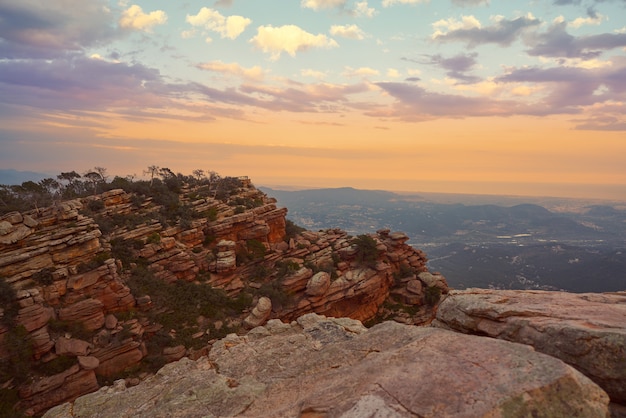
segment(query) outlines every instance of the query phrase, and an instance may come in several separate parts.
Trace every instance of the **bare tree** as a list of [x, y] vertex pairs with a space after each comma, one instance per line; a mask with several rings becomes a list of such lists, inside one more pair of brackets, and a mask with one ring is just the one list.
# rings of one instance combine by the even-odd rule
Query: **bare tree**
[[150, 176], [150, 187], [152, 187], [154, 178], [159, 173], [160, 167], [156, 165], [152, 165], [147, 167], [147, 170], [144, 170], [144, 174], [149, 174]]
[[204, 170], [200, 169], [196, 169], [191, 173], [194, 175], [198, 181], [200, 181], [205, 178], [206, 178]]
[[94, 171], [99, 174], [102, 179], [102, 180], [105, 184], [108, 180], [107, 169], [103, 167], [96, 166], [93, 170]]
[[102, 177], [99, 173], [94, 171], [90, 171], [90, 172], [85, 173], [83, 177], [87, 179], [87, 181], [91, 182], [93, 187], [94, 195], [98, 194], [97, 193], [97, 186], [98, 184], [103, 182], [103, 178]]

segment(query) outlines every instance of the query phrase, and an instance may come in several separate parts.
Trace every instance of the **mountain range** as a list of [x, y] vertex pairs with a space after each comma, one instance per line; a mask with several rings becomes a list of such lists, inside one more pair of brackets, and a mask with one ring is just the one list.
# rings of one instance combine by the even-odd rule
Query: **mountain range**
[[403, 231], [411, 238], [409, 243], [426, 251], [429, 257], [429, 267], [442, 273], [453, 288], [486, 287], [505, 289], [538, 289], [586, 292], [617, 291], [626, 287], [626, 206], [621, 202], [588, 201], [575, 199], [466, 195], [420, 194], [398, 193], [347, 188], [286, 191], [260, 187], [264, 192], [278, 199], [278, 204], [288, 208], [288, 218], [310, 229], [324, 229], [334, 225], [356, 235], [384, 228]]

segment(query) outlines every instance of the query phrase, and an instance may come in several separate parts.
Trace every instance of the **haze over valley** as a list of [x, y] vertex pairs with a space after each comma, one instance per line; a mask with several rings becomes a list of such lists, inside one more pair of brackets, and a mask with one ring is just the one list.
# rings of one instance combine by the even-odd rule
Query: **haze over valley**
[[532, 198], [512, 196], [396, 193], [348, 188], [289, 191], [261, 188], [266, 193], [277, 198], [279, 205], [289, 208], [288, 217], [295, 222], [313, 230], [338, 226], [355, 235], [385, 228], [406, 232], [410, 239], [409, 243], [425, 251], [429, 259], [429, 267], [444, 274], [451, 286], [456, 288], [477, 287], [490, 287], [510, 289], [546, 289], [584, 292], [617, 291], [626, 287], [626, 206], [625, 202], [541, 197]]

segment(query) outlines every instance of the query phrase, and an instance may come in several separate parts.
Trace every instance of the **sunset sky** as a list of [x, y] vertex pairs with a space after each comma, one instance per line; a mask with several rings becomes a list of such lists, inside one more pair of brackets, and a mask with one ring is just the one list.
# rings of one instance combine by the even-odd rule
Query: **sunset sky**
[[370, 189], [612, 198], [626, 200], [626, 0], [360, 0], [217, 0], [204, 1], [0, 0], [0, 168], [52, 173], [75, 170], [81, 173], [95, 166], [105, 166], [111, 175], [141, 174], [149, 164], [188, 174], [196, 168], [233, 176], [248, 175], [255, 185], [325, 187], [349, 186]]

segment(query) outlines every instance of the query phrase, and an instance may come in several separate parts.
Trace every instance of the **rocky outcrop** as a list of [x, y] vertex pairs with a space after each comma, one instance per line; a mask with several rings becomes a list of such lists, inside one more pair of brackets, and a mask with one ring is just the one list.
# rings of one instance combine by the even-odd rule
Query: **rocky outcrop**
[[576, 294], [561, 292], [470, 289], [463, 291], [453, 291], [441, 304], [437, 313], [436, 325], [462, 332], [483, 335], [530, 345], [538, 351], [560, 359], [579, 370], [598, 384], [609, 394], [614, 402], [626, 404], [626, 292], [607, 294]]
[[47, 418], [92, 417], [186, 417], [190, 416], [357, 417], [365, 416], [424, 417], [497, 417], [553, 416], [564, 417], [608, 417], [608, 397], [600, 388], [576, 370], [555, 358], [536, 352], [527, 346], [493, 339], [459, 334], [437, 328], [422, 328], [386, 322], [367, 330], [357, 321], [306, 315], [291, 324], [271, 321], [264, 327], [255, 328], [246, 336], [231, 335], [215, 344], [209, 355], [195, 362], [187, 359], [168, 365], [138, 386], [128, 388], [121, 382], [54, 408], [46, 413]]
[[[11, 212], [0, 217], [0, 276], [16, 290], [15, 325], [23, 325], [33, 350], [33, 367], [57, 360], [59, 356], [72, 358], [80, 368], [80, 376], [97, 376], [102, 380], [111, 380], [132, 368], [174, 361], [186, 355], [196, 357], [207, 350], [216, 337], [236, 329], [247, 330], [263, 324], [272, 318], [289, 321], [311, 312], [332, 316], [369, 320], [379, 315], [381, 304], [390, 297], [400, 302], [422, 306], [430, 282], [426, 275], [426, 255], [406, 244], [408, 237], [402, 233], [382, 230], [370, 235], [376, 246], [377, 258], [363, 262], [352, 238], [339, 228], [316, 232], [304, 231], [285, 242], [287, 209], [277, 207], [275, 199], [266, 196], [246, 181], [217, 200], [215, 192], [184, 186], [180, 190], [178, 204], [172, 197], [172, 207], [162, 207], [155, 203], [159, 196], [136, 195], [117, 189], [25, 213]], [[227, 295], [238, 301], [226, 305], [237, 306], [235, 317], [216, 318], [209, 307], [195, 317], [158, 322], [155, 317], [172, 315], [177, 309], [162, 305], [167, 296], [154, 293], [155, 286], [179, 283], [205, 283], [226, 292], [212, 294], [220, 304]], [[23, 406], [40, 403], [32, 381], [19, 386]], [[401, 320], [407, 323], [426, 323], [432, 319], [433, 309], [424, 307], [418, 315], [406, 314]], [[0, 361], [9, 353], [3, 345], [10, 328], [2, 323], [0, 327]], [[435, 274], [439, 288], [440, 293], [448, 292], [444, 278]], [[137, 271], [144, 274], [134, 286], [135, 296], [130, 289]], [[90, 384], [66, 384], [66, 388], [94, 387]], [[79, 392], [63, 392], [63, 400], [78, 396]], [[185, 218], [171, 219], [172, 212], [185, 214]], [[34, 380], [50, 378], [33, 371]], [[166, 340], [174, 347], [154, 347]]]
[[19, 394], [22, 399], [17, 406], [21, 410], [25, 411], [28, 415], [38, 415], [50, 408], [63, 402], [71, 401], [82, 395], [93, 392], [99, 388], [94, 371], [87, 369], [79, 364], [76, 364], [63, 372], [49, 377], [42, 378], [27, 386], [22, 387]]

